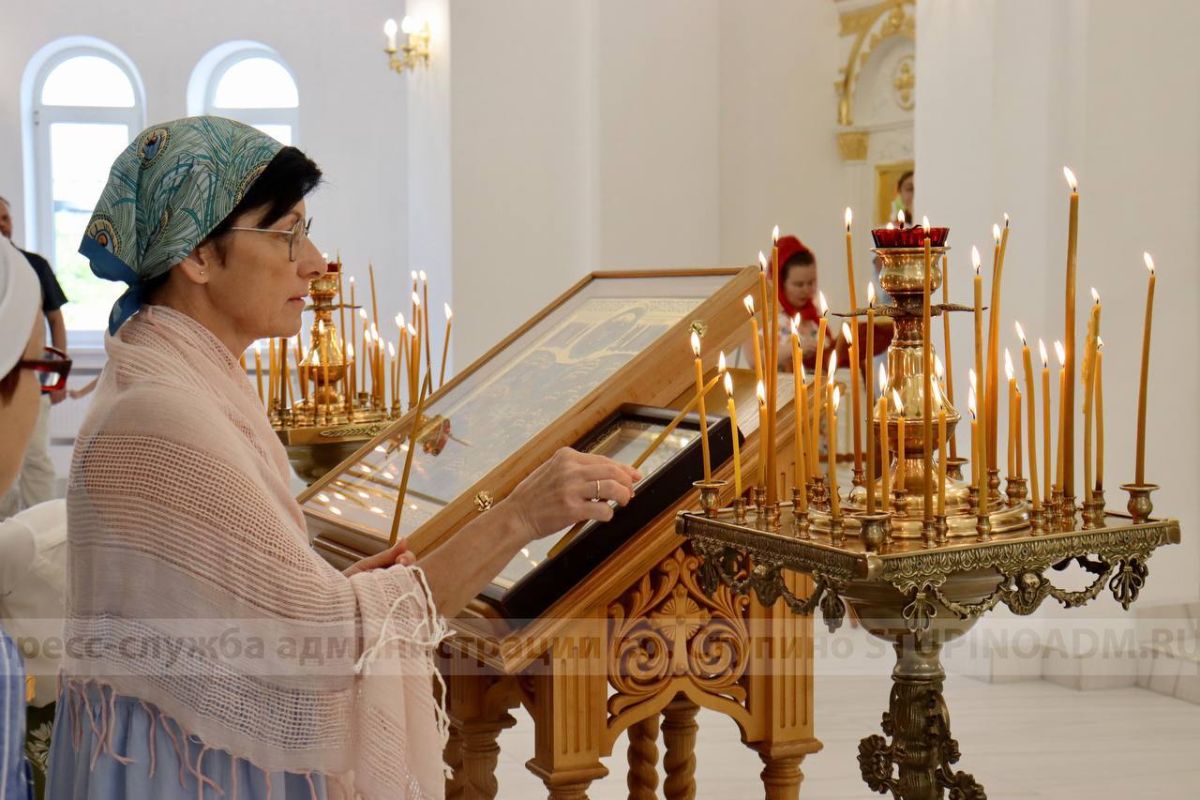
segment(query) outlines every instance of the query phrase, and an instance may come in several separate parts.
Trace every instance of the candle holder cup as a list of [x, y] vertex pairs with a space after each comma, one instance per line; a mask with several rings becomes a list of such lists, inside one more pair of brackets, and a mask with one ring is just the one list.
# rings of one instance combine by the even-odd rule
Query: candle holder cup
[[844, 543], [844, 523], [842, 517], [831, 517], [829, 525], [830, 542], [832, 545], [839, 546]]
[[708, 480], [694, 481], [693, 486], [700, 490], [700, 507], [706, 517], [715, 518], [718, 514], [720, 506], [720, 492], [727, 485], [727, 481], [719, 480]]
[[1106, 503], [1103, 489], [1097, 489], [1092, 491], [1094, 526], [1098, 528], [1106, 526]]
[[949, 528], [946, 514], [938, 514], [934, 520], [934, 541], [936, 545], [942, 545], [947, 543], [948, 539], [948, 534]]
[[977, 514], [976, 518], [977, 520], [976, 528], [977, 534], [977, 541], [982, 542], [987, 542], [991, 540], [992, 525], [989, 514]]
[[1031, 510], [1031, 515], [1030, 519], [1032, 531], [1036, 533], [1045, 531], [1046, 527], [1046, 515], [1045, 506], [1040, 505]]
[[752, 501], [757, 514], [761, 515], [766, 502], [766, 487], [761, 485], [755, 485], [752, 490]]
[[890, 515], [886, 513], [867, 514], [857, 515], [861, 525], [860, 535], [866, 552], [879, 552], [888, 543], [890, 524]]
[[967, 459], [959, 457], [946, 457], [946, 471], [948, 479], [960, 482], [964, 480], [962, 469], [968, 463]]
[[744, 497], [737, 497], [731, 503], [734, 516], [734, 521], [739, 524], [745, 524], [747, 520], [747, 503]]
[[1122, 485], [1121, 489], [1129, 493], [1129, 499], [1127, 505], [1127, 509], [1135, 524], [1143, 524], [1149, 521], [1153, 510], [1153, 505], [1150, 494], [1160, 487], [1154, 484], [1141, 484], [1131, 483]]

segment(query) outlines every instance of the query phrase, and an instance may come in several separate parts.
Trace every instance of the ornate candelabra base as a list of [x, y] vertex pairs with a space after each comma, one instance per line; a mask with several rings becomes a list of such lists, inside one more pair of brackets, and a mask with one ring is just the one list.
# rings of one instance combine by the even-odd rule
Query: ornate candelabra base
[[1152, 492], [1158, 489], [1158, 485], [1152, 484], [1143, 484], [1129, 483], [1120, 487], [1130, 495], [1127, 505], [1127, 509], [1135, 524], [1141, 524], [1149, 521], [1153, 510], [1153, 504], [1150, 496]]

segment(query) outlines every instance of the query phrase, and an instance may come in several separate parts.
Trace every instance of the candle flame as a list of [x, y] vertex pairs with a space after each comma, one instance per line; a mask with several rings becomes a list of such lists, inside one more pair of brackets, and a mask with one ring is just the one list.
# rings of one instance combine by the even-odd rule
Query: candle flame
[[354, 276], [350, 276], [349, 281], [353, 286], [355, 283], [355, 278]]
[[750, 316], [753, 316], [755, 311], [754, 306], [754, 301], [752, 296], [748, 294], [743, 299], [743, 304]]
[[359, 312], [359, 317], [365, 321], [367, 318], [367, 313], [365, 309], [360, 307]]
[[774, 225], [772, 231], [772, 243], [775, 244], [778, 242], [780, 235], [780, 230], [778, 225]]
[[690, 337], [691, 348], [696, 357], [700, 357], [701, 352], [700, 339], [696, 331], [692, 331]]
[[451, 320], [453, 316], [452, 310], [448, 303], [444, 303], [444, 313], [447, 321]]
[[1043, 340], [1039, 338], [1038, 345], [1043, 368], [1048, 368], [1048, 356], [1047, 349]]
[[973, 420], [974, 420], [977, 414], [977, 405], [975, 388], [973, 386], [969, 388], [968, 395], [968, 408]]
[[419, 308], [421, 304], [420, 295], [414, 290], [411, 295], [412, 301], [415, 306]]
[[427, 282], [427, 273], [423, 270], [419, 270], [418, 275], [421, 282]]
[[893, 389], [892, 392], [893, 401], [896, 407], [897, 412], [902, 418], [904, 414], [904, 406], [899, 393], [897, 390]]
[[766, 272], [768, 268], [767, 265], [767, 260], [763, 252], [760, 250], [758, 253], [758, 260], [760, 268], [763, 272]]
[[1009, 228], [1010, 222], [1010, 218], [1008, 213], [1004, 211], [1003, 215], [1004, 221], [1004, 226], [1006, 229]]
[[719, 353], [718, 366], [718, 371], [721, 373], [725, 373], [728, 377], [727, 369], [727, 365], [725, 353], [722, 349]]
[[255, 341], [254, 347], [256, 354], [261, 355], [262, 350], [260, 341]]
[[974, 368], [969, 368], [968, 373], [969, 385], [972, 390], [976, 389], [977, 385], [977, 375]]
[[928, 233], [930, 229], [929, 221], [927, 216], [922, 216], [922, 226], [924, 230]]
[[1151, 275], [1155, 275], [1155, 265], [1153, 260], [1151, 256], [1148, 252], [1144, 252], [1143, 255], [1144, 262]]
[[934, 360], [934, 368], [935, 374], [939, 380], [944, 379], [944, 366], [940, 357], [935, 355]]
[[1014, 378], [1014, 370], [1013, 363], [1009, 349], [1005, 347], [1005, 370], [1006, 378], [1011, 382]]
[[845, 224], [847, 231], [851, 229], [853, 215], [852, 210], [848, 205], [845, 210], [844, 216]]
[[756, 393], [760, 405], [765, 406], [767, 401], [766, 396], [766, 392], [764, 382], [760, 380], [757, 382]]
[[353, 343], [347, 343], [346, 347], [346, 351], [348, 359], [353, 360], [355, 356], [355, 349]]
[[829, 307], [823, 292], [818, 291], [818, 295], [819, 303], [819, 308], [822, 316], [827, 315], [829, 311]]
[[1077, 180], [1072, 170], [1069, 167], [1063, 166], [1063, 173], [1066, 180], [1072, 193], [1077, 192]]
[[981, 258], [977, 247], [973, 245], [971, 251], [971, 259], [974, 271], [978, 276], [981, 269]]
[[803, 363], [802, 359], [798, 366], [799, 371], [801, 380], [802, 383], [807, 381], [807, 377], [806, 370]]
[[829, 367], [828, 382], [830, 386], [834, 385], [836, 372], [838, 363], [838, 358], [836, 350], [832, 354], [829, 363]]
[[726, 372], [724, 376], [724, 387], [728, 397], [732, 399], [733, 391], [733, 385], [732, 378], [730, 373]]
[[1065, 349], [1061, 341], [1055, 340], [1054, 346], [1059, 363], [1061, 367], [1065, 366], [1066, 354]]
[[868, 294], [868, 307], [873, 308], [875, 304], [876, 300], [876, 294], [873, 281], [868, 284], [867, 296]]
[[1027, 346], [1027, 342], [1025, 334], [1019, 320], [1014, 323], [1017, 334], [1019, 338], [1022, 342], [1023, 346]]
[[1102, 350], [1104, 346], [1104, 344], [1102, 338], [1098, 336], [1097, 339], [1097, 350]]
[[998, 224], [994, 224], [992, 229], [994, 241], [996, 245], [999, 245], [1001, 238], [1001, 233], [1000, 228]]
[[394, 359], [396, 354], [394, 346], [390, 341], [388, 344], [388, 349], [389, 357]]
[[798, 337], [799, 333], [799, 324], [800, 316], [801, 315], [797, 314], [789, 320], [790, 329], [792, 335]]
[[833, 412], [836, 413], [840, 405], [841, 395], [841, 391], [840, 386], [834, 386], [832, 396], [831, 403]]
[[411, 324], [407, 325], [408, 331], [410, 337], [417, 337], [417, 331], [415, 327]]
[[323, 320], [318, 320], [318, 335], [323, 335], [325, 330], [325, 325]]
[[850, 327], [848, 323], [844, 321], [842, 324], [842, 329], [841, 329], [843, 338], [848, 342], [852, 340], [852, 332]]
[[1095, 304], [1098, 305], [1100, 304], [1100, 296], [1098, 292], [1095, 287], [1091, 287], [1091, 293]]
[[885, 226], [887, 230], [893, 230], [896, 228], [895, 227], [892, 222], [888, 222]]
[[897, 216], [900, 227], [903, 228], [906, 222], [906, 217], [903, 209], [899, 209]]
[[418, 274], [416, 270], [412, 270], [410, 274], [411, 278], [414, 282], [418, 280]]
[[884, 396], [886, 391], [887, 381], [887, 371], [884, 364], [880, 363], [878, 367], [879, 388], [880, 396]]

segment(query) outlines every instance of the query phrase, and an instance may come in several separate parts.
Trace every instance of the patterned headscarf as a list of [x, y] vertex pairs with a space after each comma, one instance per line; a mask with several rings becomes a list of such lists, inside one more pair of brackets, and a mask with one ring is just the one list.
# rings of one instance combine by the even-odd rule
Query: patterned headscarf
[[129, 289], [116, 301], [110, 315], [108, 330], [111, 335], [142, 305], [144, 283], [165, 273], [180, 262], [227, 217], [282, 147], [278, 141], [250, 126], [222, 117], [205, 116], [185, 118], [153, 126], [139, 134], [114, 162], [108, 180], [87, 227], [79, 251], [89, 259], [93, 273], [99, 277], [129, 284]]

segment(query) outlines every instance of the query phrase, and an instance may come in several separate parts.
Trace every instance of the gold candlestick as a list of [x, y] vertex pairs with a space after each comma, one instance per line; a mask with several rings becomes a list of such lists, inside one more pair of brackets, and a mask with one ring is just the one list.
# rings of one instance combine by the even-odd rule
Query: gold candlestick
[[1062, 489], [1065, 507], [1072, 506], [1075, 495], [1074, 472], [1074, 400], [1077, 350], [1075, 344], [1075, 313], [1076, 295], [1078, 214], [1079, 198], [1075, 176], [1070, 169], [1064, 167], [1064, 175], [1070, 188], [1068, 245], [1065, 296], [1065, 364], [1064, 369], [1066, 376], [1064, 426], [1063, 434], [1064, 460]]
[[704, 480], [709, 483], [712, 479], [711, 470], [711, 465], [704, 395], [703, 369], [702, 365], [700, 341], [697, 333], [692, 331], [690, 339], [692, 350], [695, 356], [694, 362], [697, 406], [700, 419], [700, 426]]
[[1101, 312], [1101, 304], [1099, 295], [1094, 286], [1091, 290], [1094, 301], [1088, 324], [1083, 365], [1084, 397], [1083, 409], [1084, 421], [1084, 472], [1083, 497], [1085, 505], [1090, 502], [1093, 484], [1093, 461], [1092, 457], [1094, 384], [1093, 375], [1095, 346], [1098, 338]]
[[[950, 314], [942, 312], [943, 324], [946, 375], [946, 387], [947, 399], [950, 405], [954, 406], [954, 387], [950, 321]], [[949, 292], [948, 285], [949, 281], [948, 254], [943, 253], [942, 260], [942, 295], [944, 304], [949, 303]], [[957, 450], [957, 430], [951, 435], [949, 443], [949, 456], [956, 459], [958, 455]]]
[[[888, 436], [888, 420], [886, 398], [881, 395], [876, 404], [879, 435], [881, 445], [882, 475], [881, 480], [882, 512], [888, 512], [890, 508], [890, 452]], [[885, 385], [885, 381], [881, 378], [881, 388]]]
[[[791, 320], [791, 342], [793, 365], [794, 402], [794, 455], [795, 485], [802, 488], [807, 486], [807, 456], [804, 450], [805, 432], [804, 421], [806, 417], [805, 410], [806, 394], [803, 364], [799, 344], [799, 335], [798, 328], [799, 314]], [[802, 505], [799, 510], [804, 511], [807, 507], [805, 492], [801, 491], [800, 495], [802, 499]]]
[[922, 314], [922, 377], [923, 387], [922, 396], [923, 462], [923, 520], [928, 528], [933, 519], [933, 446], [932, 381], [933, 375], [931, 329], [932, 268], [930, 229], [928, 218], [923, 218], [923, 226], [925, 233], [923, 242], [924, 254]]
[[1149, 272], [1144, 320], [1139, 388], [1137, 421], [1135, 474], [1135, 484], [1139, 486], [1145, 485], [1145, 453], [1148, 376], [1150, 353], [1153, 307], [1156, 279], [1155, 264], [1147, 251], [1144, 255], [1144, 262]]
[[1095, 391], [1095, 412], [1097, 444], [1095, 482], [1093, 492], [1098, 495], [1102, 495], [1104, 490], [1104, 452], [1105, 448], [1104, 433], [1103, 386], [1103, 341], [1098, 337], [1096, 349], [1094, 373]]
[[836, 459], [838, 435], [837, 430], [837, 412], [840, 401], [840, 387], [835, 385], [830, 387], [829, 401], [827, 407], [827, 423], [829, 430], [829, 439], [830, 443], [827, 453], [827, 469], [831, 508], [831, 518], [835, 521], [841, 521], [842, 515], [837, 479]]
[[443, 305], [446, 318], [446, 324], [443, 349], [439, 374], [439, 379], [438, 383], [439, 389], [444, 383], [450, 337], [452, 325], [453, 313], [451, 308], [447, 303]]
[[1042, 418], [1043, 436], [1043, 465], [1044, 469], [1043, 488], [1045, 503], [1049, 505], [1052, 492], [1052, 485], [1054, 478], [1052, 460], [1051, 437], [1052, 432], [1051, 419], [1050, 371], [1047, 350], [1043, 340], [1039, 338], [1038, 342], [1042, 368], [1042, 374], [1043, 414]]
[[[819, 307], [821, 315], [818, 325], [818, 333], [816, 355], [816, 361], [814, 367], [814, 389], [815, 397], [819, 398], [823, 396], [820, 392], [823, 385], [822, 376], [824, 353], [824, 346], [827, 329], [828, 306], [823, 292], [818, 292]], [[820, 413], [814, 413], [812, 421], [810, 456], [812, 460], [810, 474], [816, 475], [819, 467], [818, 461]], [[824, 404], [818, 400], [818, 405]]]
[[734, 481], [735, 485], [735, 499], [740, 499], [742, 495], [742, 484], [740, 452], [736, 407], [734, 402], [732, 377], [727, 371], [724, 375], [724, 386], [727, 396], [727, 408], [730, 420], [733, 444]]
[[1041, 488], [1039, 484], [1037, 451], [1036, 418], [1036, 398], [1034, 376], [1030, 350], [1023, 330], [1019, 322], [1015, 322], [1015, 327], [1022, 344], [1022, 356], [1028, 400], [1027, 408], [1028, 424], [1027, 440], [1028, 444], [1028, 455], [1030, 474], [1030, 484], [1032, 492], [1032, 507], [1034, 512], [1041, 512]]
[[994, 250], [993, 271], [988, 327], [986, 388], [985, 393], [985, 440], [987, 444], [987, 460], [989, 469], [998, 469], [998, 413], [999, 345], [999, 319], [1003, 264], [1001, 256], [1002, 244], [1002, 235], [998, 225], [993, 225]]

